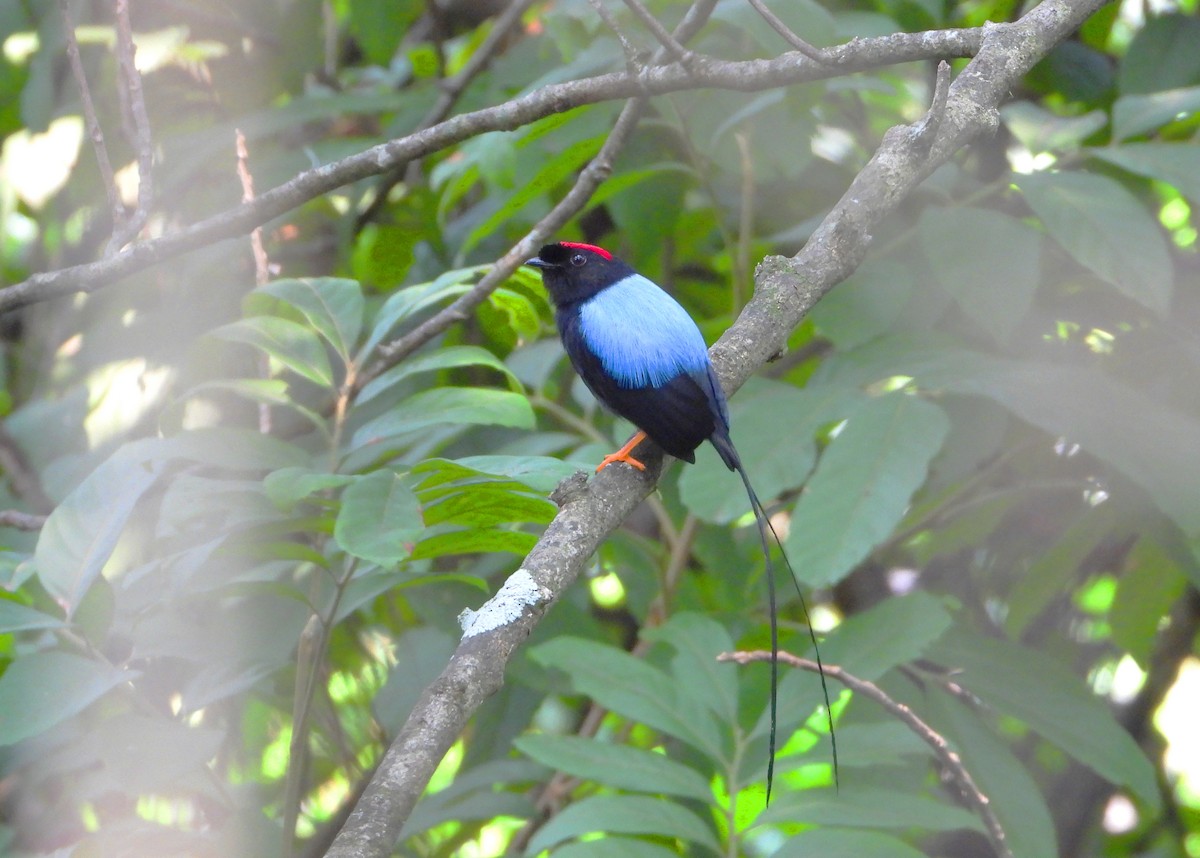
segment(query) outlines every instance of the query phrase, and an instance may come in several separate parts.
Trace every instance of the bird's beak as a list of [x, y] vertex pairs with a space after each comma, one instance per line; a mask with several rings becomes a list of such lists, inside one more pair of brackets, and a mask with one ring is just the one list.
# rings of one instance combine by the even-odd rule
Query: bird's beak
[[541, 269], [550, 267], [548, 263], [544, 262], [540, 257], [536, 256], [527, 260], [524, 265], [530, 266]]

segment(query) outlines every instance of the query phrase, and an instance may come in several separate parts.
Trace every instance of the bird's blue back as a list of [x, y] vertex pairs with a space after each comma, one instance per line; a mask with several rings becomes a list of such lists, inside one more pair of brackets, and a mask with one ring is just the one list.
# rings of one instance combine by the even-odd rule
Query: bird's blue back
[[588, 348], [599, 358], [606, 372], [623, 388], [661, 387], [680, 375], [706, 375], [710, 363], [705, 342], [694, 321], [676, 301], [653, 282], [638, 274], [631, 274], [581, 303], [579, 307], [579, 332]]

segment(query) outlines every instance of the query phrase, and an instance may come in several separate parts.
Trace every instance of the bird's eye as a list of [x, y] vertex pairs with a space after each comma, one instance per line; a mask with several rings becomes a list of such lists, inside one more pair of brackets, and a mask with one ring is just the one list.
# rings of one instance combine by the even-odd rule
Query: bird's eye
[[572, 256], [570, 261], [572, 265], [577, 267], [585, 264], [587, 260], [583, 254], [576, 254]]

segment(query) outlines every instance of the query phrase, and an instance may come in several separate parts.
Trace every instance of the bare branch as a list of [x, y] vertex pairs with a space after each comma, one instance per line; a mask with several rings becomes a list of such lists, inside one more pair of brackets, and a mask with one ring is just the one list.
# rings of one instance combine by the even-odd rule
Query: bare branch
[[173, 234], [136, 243], [110, 259], [34, 275], [0, 291], [0, 313], [77, 291], [92, 292], [128, 275], [196, 249], [239, 236], [331, 190], [389, 170], [487, 131], [513, 130], [538, 119], [580, 106], [647, 93], [655, 94], [707, 88], [754, 91], [837, 76], [901, 63], [933, 58], [974, 56], [983, 40], [984, 28], [896, 34], [854, 41], [826, 50], [827, 64], [819, 64], [795, 52], [769, 60], [732, 61], [704, 60], [689, 70], [676, 65], [647, 68], [636, 78], [623, 72], [547, 86], [503, 104], [459, 115], [432, 127], [373, 147], [335, 162], [304, 171], [283, 184], [258, 196], [256, 200], [213, 216]]
[[605, 24], [616, 36], [625, 55], [627, 71], [634, 75], [639, 74], [643, 64], [639, 59], [636, 47], [626, 35], [612, 14], [602, 0], [589, 0], [589, 4]]
[[[989, 799], [976, 784], [957, 752], [952, 749], [946, 739], [915, 714], [910, 707], [893, 699], [875, 684], [849, 673], [837, 665], [821, 664], [782, 651], [777, 655], [780, 661], [806, 671], [821, 674], [874, 701], [903, 723], [933, 750], [935, 756], [971, 803], [980, 817], [996, 854], [1002, 858], [1014, 858], [1004, 830], [991, 807]], [[743, 665], [753, 662], [770, 661], [773, 655], [768, 651], [742, 651], [718, 655], [718, 660]]]
[[74, 26], [67, 4], [67, 0], [58, 0], [58, 6], [64, 28], [69, 62], [80, 91], [82, 108], [89, 135], [96, 158], [109, 206], [111, 220], [114, 233], [124, 221], [125, 211], [116, 186], [115, 176], [108, 153], [102, 128], [99, 122], [83, 65]]
[[133, 213], [118, 227], [114, 227], [114, 233], [108, 245], [107, 255], [114, 254], [138, 234], [147, 221], [153, 198], [153, 151], [150, 128], [141, 79], [135, 63], [136, 47], [133, 40], [127, 0], [114, 0], [116, 24], [116, 50], [119, 72], [119, 92], [132, 120], [133, 136], [130, 142], [136, 154], [138, 169], [138, 186], [137, 205]]
[[779, 35], [795, 49], [804, 55], [817, 62], [824, 62], [823, 51], [804, 40], [796, 34], [761, 0], [749, 0], [750, 4]]
[[[928, 154], [913, 146], [911, 127], [894, 128], [800, 254], [793, 259], [769, 257], [757, 268], [755, 296], [711, 351], [725, 390], [731, 393], [783, 346], [789, 333], [827, 291], [854, 270], [865, 255], [872, 231], [928, 174], [975, 137], [997, 127], [999, 103], [1033, 65], [1101, 5], [1103, 0], [1046, 0], [1015, 23], [984, 27], [978, 55], [951, 85], [941, 131]], [[552, 602], [569, 587], [592, 554], [657, 483], [662, 459], [652, 454], [646, 471], [607, 468], [571, 495], [519, 569], [481, 612], [495, 622], [485, 627], [471, 626], [440, 676], [423, 693], [328, 855], [338, 858], [374, 858], [389, 855], [405, 822], [438, 764], [480, 704], [502, 686], [506, 663]], [[738, 65], [757, 82], [779, 73], [787, 81], [794, 74], [828, 76], [830, 68], [794, 53], [778, 60]], [[656, 93], [666, 84], [686, 87], [681, 67], [647, 68], [641, 79]], [[826, 53], [839, 69], [870, 40], [861, 40]], [[634, 84], [622, 76], [609, 84], [601, 77], [588, 82], [589, 98], [609, 86], [621, 91]], [[552, 90], [567, 98], [573, 83], [535, 93], [508, 106], [514, 112], [530, 109], [529, 102]], [[706, 61], [696, 64], [692, 77], [712, 85], [714, 69], [724, 64]], [[942, 43], [943, 35], [915, 34]]]
[[635, 15], [651, 32], [671, 57], [685, 67], [689, 66], [694, 58], [693, 54], [677, 41], [673, 35], [653, 16], [639, 0], [624, 0], [625, 4]]

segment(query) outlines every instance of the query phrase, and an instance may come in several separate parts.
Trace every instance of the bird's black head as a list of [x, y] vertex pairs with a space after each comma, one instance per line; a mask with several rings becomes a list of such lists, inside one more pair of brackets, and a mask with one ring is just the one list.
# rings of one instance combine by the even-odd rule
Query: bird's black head
[[544, 245], [537, 255], [524, 263], [541, 270], [544, 283], [553, 302], [560, 308], [585, 300], [634, 273], [628, 265], [605, 250], [593, 245], [569, 242]]

